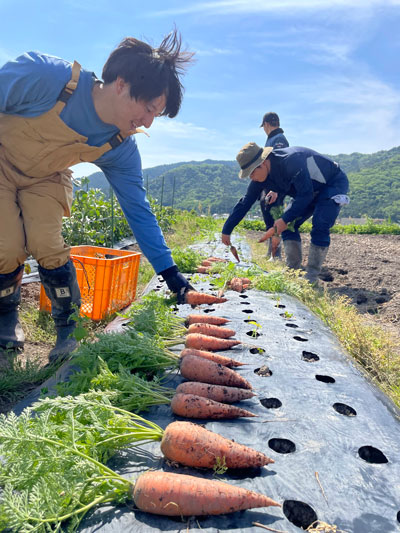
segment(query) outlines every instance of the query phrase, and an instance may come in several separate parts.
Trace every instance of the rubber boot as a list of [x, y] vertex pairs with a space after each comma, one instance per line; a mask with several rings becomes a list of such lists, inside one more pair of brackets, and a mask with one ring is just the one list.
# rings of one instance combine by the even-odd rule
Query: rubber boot
[[57, 334], [56, 346], [49, 352], [49, 360], [51, 364], [62, 360], [68, 356], [77, 346], [77, 341], [72, 335], [76, 326], [76, 322], [70, 318], [74, 310], [73, 303], [79, 308], [81, 304], [79, 284], [77, 283], [75, 267], [70, 259], [64, 266], [51, 270], [39, 266], [39, 275], [47, 296], [51, 301], [52, 310], [51, 313], [54, 320]]
[[328, 251], [328, 247], [317, 246], [311, 243], [310, 245], [308, 259], [307, 270], [305, 278], [312, 284], [316, 284], [318, 281], [318, 276], [320, 272]]
[[21, 287], [23, 272], [23, 264], [11, 273], [0, 275], [0, 358], [5, 351], [16, 350], [23, 347], [24, 340], [25, 340], [23, 331], [18, 319], [18, 306], [21, 300]]
[[289, 268], [296, 269], [300, 269], [302, 262], [302, 249], [300, 241], [292, 240], [284, 240], [284, 247], [286, 259], [286, 264]]
[[282, 240], [280, 240], [280, 241], [273, 257], [272, 252], [272, 239], [268, 239], [268, 247], [267, 256], [269, 261], [280, 260], [281, 260]]

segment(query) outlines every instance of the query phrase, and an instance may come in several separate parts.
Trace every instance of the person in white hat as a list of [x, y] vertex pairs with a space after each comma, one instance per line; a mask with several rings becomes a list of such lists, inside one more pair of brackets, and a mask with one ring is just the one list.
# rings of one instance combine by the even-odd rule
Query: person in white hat
[[[275, 235], [282, 235], [286, 258], [286, 263], [288, 267], [297, 269], [301, 268], [302, 258], [301, 239], [299, 229], [302, 223], [312, 216], [311, 242], [309, 251], [306, 278], [312, 283], [316, 283], [330, 244], [330, 229], [334, 224], [342, 205], [349, 203], [348, 193], [349, 185], [347, 176], [334, 161], [311, 149], [303, 147], [290, 147], [275, 150], [271, 147], [260, 148], [255, 142], [250, 142], [241, 149], [236, 158], [240, 167], [239, 177], [252, 179], [246, 194], [236, 205], [224, 225], [222, 232], [222, 243], [230, 245], [230, 236], [233, 230], [251, 208], [263, 188], [270, 189], [271, 193], [290, 195], [293, 199], [283, 214], [265, 234], [260, 240], [261, 243]], [[293, 223], [293, 230], [288, 229], [289, 223]]]

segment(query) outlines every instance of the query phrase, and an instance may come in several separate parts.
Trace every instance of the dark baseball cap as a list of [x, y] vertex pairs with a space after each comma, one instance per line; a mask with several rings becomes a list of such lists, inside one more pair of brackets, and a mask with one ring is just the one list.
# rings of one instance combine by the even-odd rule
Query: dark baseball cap
[[260, 127], [263, 127], [264, 123], [266, 123], [266, 122], [274, 126], [279, 126], [280, 124], [279, 116], [274, 112], [268, 112], [266, 113], [265, 113], [262, 120], [262, 125], [261, 123]]

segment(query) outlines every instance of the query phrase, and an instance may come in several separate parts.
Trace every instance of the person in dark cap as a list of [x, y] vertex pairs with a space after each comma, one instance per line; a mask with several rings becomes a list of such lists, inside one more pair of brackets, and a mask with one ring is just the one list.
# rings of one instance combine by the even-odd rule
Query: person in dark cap
[[[278, 114], [274, 112], [266, 112], [263, 117], [261, 125], [267, 136], [265, 147], [272, 147], [275, 149], [288, 147], [289, 145], [282, 128], [280, 128], [280, 120]], [[271, 213], [271, 207], [278, 207], [283, 205], [284, 195], [277, 195], [276, 200], [271, 195], [267, 196], [267, 191], [263, 190], [260, 197], [260, 206], [265, 224], [267, 230], [274, 226], [274, 219]], [[280, 238], [274, 237], [268, 241], [268, 251], [267, 255], [272, 259], [275, 258], [281, 258], [281, 245]]]
[[[301, 267], [302, 259], [301, 238], [298, 228], [312, 215], [311, 241], [305, 278], [311, 283], [316, 283], [330, 244], [330, 230], [336, 220], [342, 205], [349, 203], [348, 192], [349, 186], [348, 179], [337, 163], [313, 150], [305, 147], [291, 147], [276, 149], [269, 147], [261, 148], [255, 142], [250, 142], [241, 149], [236, 158], [240, 167], [239, 177], [251, 179], [246, 195], [237, 203], [222, 229], [222, 243], [230, 245], [230, 235], [236, 226], [251, 208], [263, 189], [290, 196], [294, 199], [286, 209], [281, 218], [276, 220], [273, 227], [266, 232], [259, 242], [263, 242], [274, 235], [283, 236], [287, 267], [298, 269]], [[293, 226], [290, 230], [289, 223]]]

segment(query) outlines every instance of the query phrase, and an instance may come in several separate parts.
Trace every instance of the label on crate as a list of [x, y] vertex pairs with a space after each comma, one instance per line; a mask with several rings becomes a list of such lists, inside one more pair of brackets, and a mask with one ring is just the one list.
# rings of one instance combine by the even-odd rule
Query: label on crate
[[71, 293], [70, 292], [69, 287], [58, 287], [60, 288], [55, 288], [55, 290], [57, 298], [67, 298], [71, 297]]

